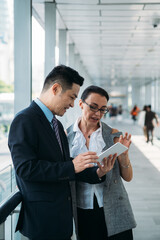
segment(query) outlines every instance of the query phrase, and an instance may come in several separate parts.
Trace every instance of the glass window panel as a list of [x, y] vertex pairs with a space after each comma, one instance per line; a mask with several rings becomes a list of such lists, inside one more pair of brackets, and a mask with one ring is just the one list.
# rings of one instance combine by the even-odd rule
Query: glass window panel
[[[13, 56], [14, 48], [14, 31], [13, 4], [13, 0], [1, 0], [0, 3], [0, 171], [6, 167], [7, 165], [11, 164], [11, 159], [8, 147], [7, 140], [10, 124], [13, 118], [14, 114], [14, 54]], [[10, 166], [4, 171], [0, 173], [0, 202], [5, 195], [10, 192], [11, 188], [11, 183], [5, 178], [8, 177], [11, 181], [10, 172]]]
[[45, 35], [44, 30], [34, 17], [32, 17], [32, 98], [34, 99], [39, 96], [40, 92], [41, 92], [44, 80], [44, 59]]

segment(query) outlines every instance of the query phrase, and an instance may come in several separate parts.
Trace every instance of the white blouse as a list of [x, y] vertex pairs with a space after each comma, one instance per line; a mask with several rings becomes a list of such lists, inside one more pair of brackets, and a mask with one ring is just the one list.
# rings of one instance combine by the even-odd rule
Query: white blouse
[[[86, 140], [80, 129], [78, 125], [81, 118], [80, 118], [78, 119], [77, 119], [73, 127], [73, 131], [76, 132], [72, 145], [71, 152], [71, 157], [75, 158], [78, 155], [85, 152], [92, 151], [96, 152], [98, 156], [102, 151], [102, 150], [105, 146], [106, 145], [102, 137], [102, 127], [100, 122], [100, 127], [94, 132], [92, 133], [90, 137], [89, 148], [86, 147]], [[94, 194], [96, 195], [99, 207], [103, 207], [103, 187], [104, 183], [96, 184], [91, 184], [83, 182], [77, 182], [77, 207], [84, 209], [93, 209], [93, 202]]]

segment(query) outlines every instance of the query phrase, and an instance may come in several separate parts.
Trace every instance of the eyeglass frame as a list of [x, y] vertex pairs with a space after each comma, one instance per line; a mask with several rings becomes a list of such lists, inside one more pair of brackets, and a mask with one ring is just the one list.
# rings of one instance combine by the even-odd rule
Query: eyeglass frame
[[[109, 110], [107, 107], [105, 110], [101, 108], [98, 109], [98, 107], [94, 107], [86, 102], [85, 100], [82, 101], [89, 107], [92, 112], [96, 112], [100, 111], [101, 114], [106, 114], [110, 111]], [[96, 111], [94, 110], [97, 109]]]

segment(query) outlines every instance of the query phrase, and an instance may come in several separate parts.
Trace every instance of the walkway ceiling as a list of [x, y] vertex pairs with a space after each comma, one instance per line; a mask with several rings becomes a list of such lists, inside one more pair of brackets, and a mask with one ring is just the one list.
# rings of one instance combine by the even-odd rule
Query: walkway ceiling
[[[69, 39], [70, 43], [74, 42], [77, 53], [79, 53], [83, 64], [91, 77], [96, 84], [98, 82], [101, 86], [111, 85], [112, 86], [123, 86], [131, 82], [139, 85], [147, 83], [155, 79], [160, 77], [160, 1], [156, 0], [74, 0], [56, 0], [59, 17], [58, 16], [57, 28], [66, 28], [68, 31]], [[44, 13], [42, 9], [42, 0], [34, 0], [33, 3], [34, 8], [41, 18], [42, 22], [44, 22]], [[50, 0], [49, 2], [54, 2]]]

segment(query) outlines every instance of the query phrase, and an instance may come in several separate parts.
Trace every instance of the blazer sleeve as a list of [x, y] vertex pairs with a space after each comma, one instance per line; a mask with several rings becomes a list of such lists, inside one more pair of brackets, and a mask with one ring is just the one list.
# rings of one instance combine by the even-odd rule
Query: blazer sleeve
[[[75, 175], [74, 166], [72, 162], [69, 157], [69, 161], [56, 161], [56, 154], [51, 153], [51, 159], [41, 159], [39, 152], [38, 145], [39, 139], [33, 119], [28, 115], [20, 114], [13, 121], [11, 125], [9, 136], [8, 144], [11, 152], [13, 162], [15, 169], [17, 175], [24, 180], [35, 182], [57, 182], [67, 180], [75, 180]], [[52, 160], [52, 155], [54, 156]], [[41, 129], [38, 130], [41, 131]]]

